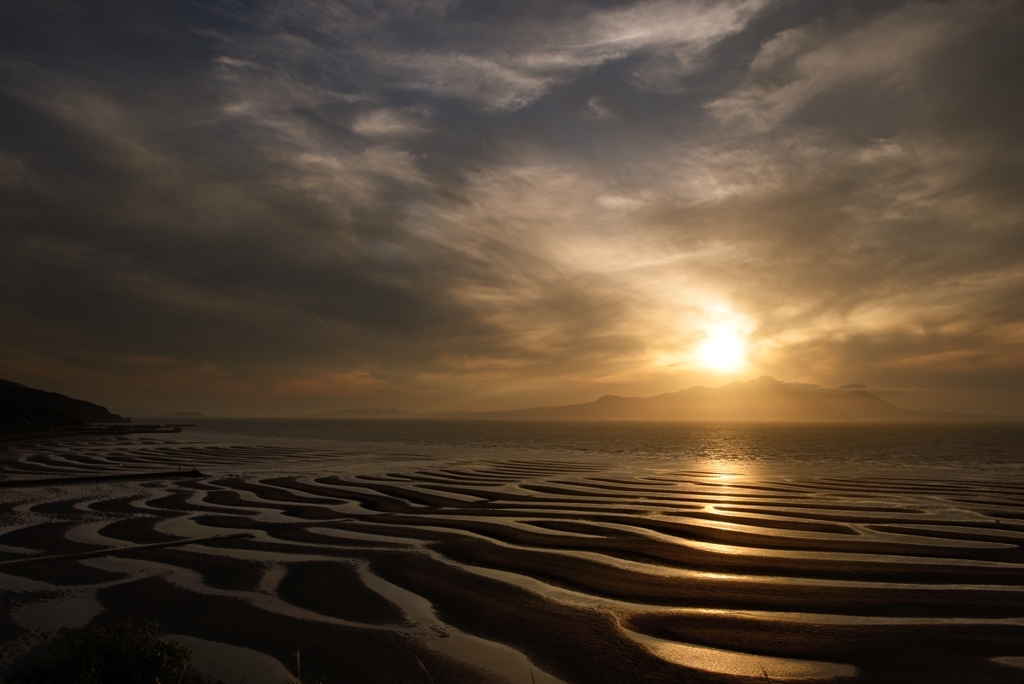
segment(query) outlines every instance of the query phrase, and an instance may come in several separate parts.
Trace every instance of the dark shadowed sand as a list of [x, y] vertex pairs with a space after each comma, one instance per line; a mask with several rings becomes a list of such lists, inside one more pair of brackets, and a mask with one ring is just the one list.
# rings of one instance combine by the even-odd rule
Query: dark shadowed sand
[[[923, 479], [775, 477], [717, 470], [669, 470], [567, 460], [379, 459], [373, 465], [315, 451], [201, 444], [127, 436], [61, 439], [4, 446], [0, 487], [0, 675], [43, 654], [58, 628], [148, 621], [196, 646], [197, 662], [215, 674], [258, 684], [296, 673], [295, 649], [300, 649], [303, 681], [556, 683], [820, 681], [877, 682], [1021, 682], [1024, 678], [1024, 490], [1020, 483]], [[106, 475], [187, 470], [195, 463], [206, 475], [197, 478], [105, 479]]]

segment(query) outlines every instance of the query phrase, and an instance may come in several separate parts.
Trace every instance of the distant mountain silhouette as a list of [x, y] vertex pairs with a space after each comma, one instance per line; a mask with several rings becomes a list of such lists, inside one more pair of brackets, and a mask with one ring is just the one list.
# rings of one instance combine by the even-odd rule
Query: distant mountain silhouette
[[127, 422], [123, 417], [112, 413], [102, 406], [56, 393], [30, 388], [20, 384], [0, 379], [0, 434], [31, 433], [80, 427], [88, 423], [104, 423]]
[[990, 420], [998, 417], [912, 410], [899, 408], [861, 389], [841, 394], [779, 381], [768, 375], [745, 382], [734, 382], [718, 388], [697, 387], [646, 398], [606, 395], [593, 402], [569, 406], [549, 407], [492, 413], [487, 417], [549, 419], [658, 420], [818, 421], [923, 421], [946, 420]]
[[734, 382], [719, 388], [695, 387], [672, 393], [643, 398], [606, 395], [593, 402], [568, 406], [546, 407], [488, 413], [488, 417], [547, 419], [604, 420], [736, 420], [759, 421], [880, 421], [931, 420], [951, 417], [956, 414], [936, 414], [899, 408], [863, 390], [857, 390], [838, 395], [804, 389], [765, 376], [746, 382]]
[[396, 410], [355, 409], [316, 416], [327, 418], [406, 418], [552, 420], [681, 420], [858, 422], [873, 421], [967, 421], [1016, 420], [1012, 417], [910, 410], [897, 407], [861, 389], [841, 393], [798, 384], [781, 382], [768, 375], [745, 382], [734, 382], [718, 388], [697, 387], [650, 397], [624, 397], [609, 394], [589, 403], [486, 412], [462, 411], [442, 413], [410, 413]]

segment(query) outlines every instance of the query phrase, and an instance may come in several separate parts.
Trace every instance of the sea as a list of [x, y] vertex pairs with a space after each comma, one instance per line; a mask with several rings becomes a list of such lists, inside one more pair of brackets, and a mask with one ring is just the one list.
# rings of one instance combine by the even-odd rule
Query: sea
[[559, 459], [590, 462], [619, 469], [686, 469], [739, 471], [747, 475], [786, 476], [871, 476], [952, 479], [1002, 479], [1024, 482], [1024, 423], [901, 423], [643, 422], [434, 420], [200, 419], [180, 436], [183, 441], [216, 444], [240, 444], [313, 451], [359, 468], [372, 468], [374, 463], [393, 467], [396, 460], [445, 460]]

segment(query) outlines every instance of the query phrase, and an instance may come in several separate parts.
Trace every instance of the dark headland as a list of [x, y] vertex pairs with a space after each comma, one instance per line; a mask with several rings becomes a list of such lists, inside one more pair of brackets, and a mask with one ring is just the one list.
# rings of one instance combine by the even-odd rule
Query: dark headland
[[90, 424], [127, 423], [126, 419], [97, 404], [56, 393], [32, 388], [6, 380], [0, 380], [0, 434], [29, 434], [80, 429]]
[[58, 436], [78, 434], [119, 434], [133, 432], [179, 432], [187, 425], [177, 424], [138, 424], [97, 404], [56, 393], [27, 387], [18, 383], [0, 379], [0, 440], [8, 440], [46, 436]]

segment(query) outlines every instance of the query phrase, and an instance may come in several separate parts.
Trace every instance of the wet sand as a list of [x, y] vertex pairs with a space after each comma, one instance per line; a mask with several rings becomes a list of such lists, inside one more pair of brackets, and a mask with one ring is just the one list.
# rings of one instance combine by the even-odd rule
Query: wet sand
[[[861, 682], [1020, 682], [1024, 669], [1006, 664], [1024, 656], [1024, 524], [1024, 487], [1014, 483], [925, 479], [752, 477], [709, 470], [646, 470], [567, 459], [434, 460], [396, 456], [371, 471], [347, 466], [344, 458], [298, 449], [202, 444], [140, 436], [62, 439], [6, 445], [0, 455], [0, 472], [19, 486], [3, 488], [0, 506], [0, 673], [39, 656], [58, 628], [114, 623], [126, 618], [157, 623], [162, 632], [200, 639], [216, 654], [219, 643], [259, 651], [296, 673], [294, 651], [301, 648], [303, 680], [374, 682], [745, 682], [792, 679]], [[194, 479], [159, 476], [195, 464], [207, 475]], [[43, 557], [106, 549], [113, 554], [78, 560]], [[136, 546], [194, 539], [203, 541], [159, 549]], [[74, 478], [97, 473], [119, 475], [117, 480]], [[222, 647], [226, 660], [243, 652]], [[243, 532], [246, 538], [208, 539]]]

